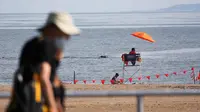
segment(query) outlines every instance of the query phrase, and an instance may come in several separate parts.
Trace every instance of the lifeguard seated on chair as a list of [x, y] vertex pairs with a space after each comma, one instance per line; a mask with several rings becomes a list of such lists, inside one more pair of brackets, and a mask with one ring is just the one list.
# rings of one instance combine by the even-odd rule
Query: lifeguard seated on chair
[[131, 61], [132, 65], [135, 66], [136, 61], [141, 62], [141, 58], [139, 53], [136, 53], [134, 48], [132, 48], [132, 51], [128, 54], [124, 53], [126, 54], [122, 54], [122, 57], [121, 55], [122, 60], [127, 67], [129, 61]]

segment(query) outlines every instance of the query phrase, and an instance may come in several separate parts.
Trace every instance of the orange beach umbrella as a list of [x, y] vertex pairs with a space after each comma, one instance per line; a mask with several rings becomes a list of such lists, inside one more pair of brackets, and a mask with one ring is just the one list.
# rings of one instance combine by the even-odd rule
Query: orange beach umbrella
[[131, 34], [131, 35], [139, 38], [153, 43], [154, 42], [156, 41], [154, 40], [153, 40], [151, 36], [144, 32], [135, 32]]

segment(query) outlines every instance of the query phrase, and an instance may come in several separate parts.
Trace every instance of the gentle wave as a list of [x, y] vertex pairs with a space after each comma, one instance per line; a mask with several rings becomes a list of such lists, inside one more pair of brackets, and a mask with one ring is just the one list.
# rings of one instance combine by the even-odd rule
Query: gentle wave
[[176, 54], [189, 53], [200, 52], [200, 48], [186, 48], [182, 49], [170, 50], [156, 51], [146, 52], [141, 52], [142, 55], [151, 55], [154, 54], [152, 55], [165, 54]]
[[[189, 53], [200, 52], [200, 48], [184, 48], [184, 49], [168, 50], [159, 51], [155, 51], [145, 52], [147, 51], [143, 52], [140, 52], [143, 58], [144, 55], [147, 59], [148, 56], [151, 57], [151, 55], [159, 55], [164, 54], [162, 55], [167, 54], [176, 54]], [[100, 58], [100, 55], [99, 57], [97, 56], [83, 57], [85, 56], [81, 57], [83, 56], [65, 56], [64, 59], [104, 59], [104, 58]], [[105, 58], [120, 58], [121, 56], [121, 54], [116, 55], [112, 55], [113, 54], [109, 55], [103, 55], [101, 56], [106, 56]], [[19, 59], [16, 57], [0, 57], [0, 59], [13, 60]], [[154, 56], [154, 58], [160, 58], [160, 56]]]
[[[98, 57], [86, 57], [72, 56], [65, 56], [64, 59], [103, 59], [105, 58], [100, 58], [100, 56]], [[0, 57], [0, 59], [7, 60], [16, 60], [19, 58], [17, 57]], [[108, 58], [117, 58], [119, 57], [114, 57], [110, 56], [112, 57], [105, 57]]]

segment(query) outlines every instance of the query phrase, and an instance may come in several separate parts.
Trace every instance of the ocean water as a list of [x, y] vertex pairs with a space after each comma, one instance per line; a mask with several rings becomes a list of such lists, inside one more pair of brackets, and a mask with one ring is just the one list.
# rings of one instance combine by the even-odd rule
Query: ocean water
[[[127, 67], [124, 73], [125, 80], [133, 75], [133, 80], [136, 82], [151, 83], [190, 83], [194, 82], [190, 79], [191, 67], [195, 68], [196, 75], [199, 69], [200, 71], [200, 13], [104, 13], [98, 14], [92, 13], [94, 14], [72, 14], [76, 25], [81, 28], [82, 32], [80, 36], [73, 36], [70, 41], [66, 44], [65, 55], [58, 72], [59, 75], [63, 81], [72, 81], [74, 70], [79, 83], [82, 83], [82, 80], [88, 80], [90, 84], [94, 78], [99, 83], [104, 78], [108, 84], [110, 79], [115, 73], [119, 73], [122, 78], [123, 76], [121, 54], [129, 52], [133, 46], [135, 47], [137, 52], [141, 53], [142, 61], [141, 66], [135, 67]], [[13, 74], [17, 67], [19, 54], [24, 42], [38, 34], [35, 29], [41, 26], [45, 22], [46, 14], [0, 14], [0, 84], [10, 84], [12, 81]], [[150, 43], [132, 36], [130, 34], [137, 31], [142, 31], [147, 33], [152, 36], [156, 43]], [[97, 58], [102, 55], [106, 55], [109, 58]], [[160, 78], [156, 79], [155, 74], [160, 74]], [[170, 75], [174, 72], [178, 72], [178, 75]], [[149, 81], [145, 76], [152, 76]], [[138, 81], [138, 77], [142, 77], [142, 81]], [[168, 78], [163, 74], [165, 74], [170, 74]], [[188, 70], [186, 74], [183, 73], [184, 70]], [[134, 73], [139, 69], [140, 69], [135, 75]]]

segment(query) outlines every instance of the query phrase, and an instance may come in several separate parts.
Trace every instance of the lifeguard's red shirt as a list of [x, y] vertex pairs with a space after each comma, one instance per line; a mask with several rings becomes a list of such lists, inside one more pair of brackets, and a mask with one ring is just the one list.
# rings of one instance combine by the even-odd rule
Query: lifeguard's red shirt
[[128, 53], [130, 54], [136, 54], [136, 52], [135, 51], [131, 51], [131, 52]]

